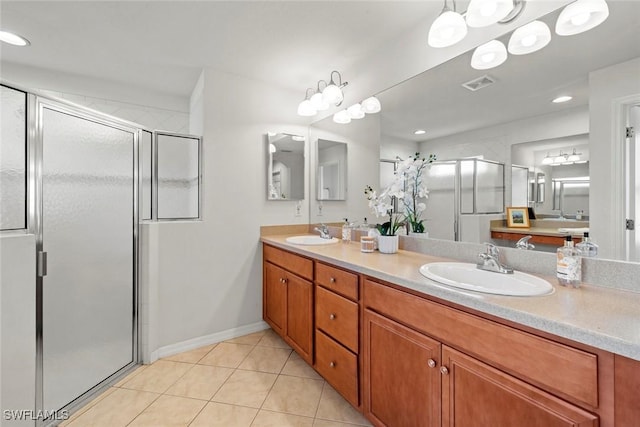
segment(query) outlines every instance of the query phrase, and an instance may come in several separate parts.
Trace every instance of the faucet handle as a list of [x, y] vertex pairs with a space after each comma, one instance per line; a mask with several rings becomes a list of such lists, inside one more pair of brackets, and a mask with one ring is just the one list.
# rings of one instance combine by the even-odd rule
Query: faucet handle
[[487, 242], [483, 242], [486, 246], [486, 254], [489, 255], [496, 257], [499, 255], [499, 250], [497, 246], [495, 244]]

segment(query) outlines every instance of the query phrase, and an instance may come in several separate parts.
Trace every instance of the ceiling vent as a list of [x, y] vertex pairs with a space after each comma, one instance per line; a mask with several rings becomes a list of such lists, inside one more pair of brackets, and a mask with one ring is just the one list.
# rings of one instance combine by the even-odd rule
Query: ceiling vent
[[462, 86], [471, 91], [476, 91], [480, 89], [484, 88], [494, 83], [495, 79], [487, 74], [483, 76], [475, 79], [468, 82], [462, 84]]

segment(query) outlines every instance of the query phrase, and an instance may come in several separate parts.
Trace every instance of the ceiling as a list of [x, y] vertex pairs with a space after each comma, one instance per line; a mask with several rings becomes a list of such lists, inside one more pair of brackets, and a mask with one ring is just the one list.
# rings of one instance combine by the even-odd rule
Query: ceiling
[[167, 94], [189, 97], [204, 66], [300, 91], [322, 79], [327, 79], [332, 70], [347, 71], [388, 43], [419, 25], [425, 25], [438, 15], [442, 7], [442, 0], [412, 1], [124, 1], [4, 1], [0, 2], [1, 27], [22, 35], [31, 41], [31, 46], [23, 49], [3, 44], [1, 53], [2, 64], [14, 64], [123, 83]]
[[[516, 56], [510, 55], [506, 62], [496, 68], [483, 71], [474, 70], [470, 65], [471, 51], [377, 95], [383, 104], [382, 121], [383, 135], [401, 140], [424, 141], [463, 132], [587, 105], [589, 96], [588, 79], [589, 72], [640, 56], [640, 1], [609, 1], [610, 16], [603, 24], [585, 33], [567, 37], [556, 36], [553, 30], [559, 11], [554, 12], [543, 18], [552, 30], [552, 41], [542, 50], [528, 55]], [[496, 83], [475, 92], [463, 88], [461, 84], [486, 74], [495, 79]], [[551, 100], [562, 94], [574, 95], [573, 101], [562, 104], [551, 104]], [[412, 133], [417, 129], [424, 129], [428, 133], [417, 136]], [[498, 38], [507, 44], [509, 35]]]

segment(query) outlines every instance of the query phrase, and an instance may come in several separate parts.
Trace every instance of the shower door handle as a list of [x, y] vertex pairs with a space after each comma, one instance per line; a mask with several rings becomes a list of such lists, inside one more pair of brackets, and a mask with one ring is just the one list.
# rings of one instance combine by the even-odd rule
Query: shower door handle
[[47, 275], [47, 252], [39, 251], [37, 254], [37, 276], [39, 277], [43, 277]]

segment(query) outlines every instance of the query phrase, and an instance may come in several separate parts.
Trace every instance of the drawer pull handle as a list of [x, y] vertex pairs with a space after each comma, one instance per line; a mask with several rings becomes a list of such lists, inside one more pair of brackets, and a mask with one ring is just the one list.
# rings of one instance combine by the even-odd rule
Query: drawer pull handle
[[444, 375], [448, 375], [449, 373], [449, 371], [447, 367], [446, 366], [443, 366], [440, 368], [440, 372]]
[[335, 283], [336, 281], [337, 280], [333, 277], [330, 277], [330, 281], [331, 283]]
[[332, 361], [332, 362], [329, 363], [329, 365], [332, 369], [333, 368], [336, 366], [336, 363]]
[[332, 313], [332, 314], [329, 315], [329, 319], [331, 320], [335, 320], [336, 319], [336, 315]]
[[437, 364], [435, 360], [433, 359], [429, 359], [427, 363], [430, 368], [435, 368]]

